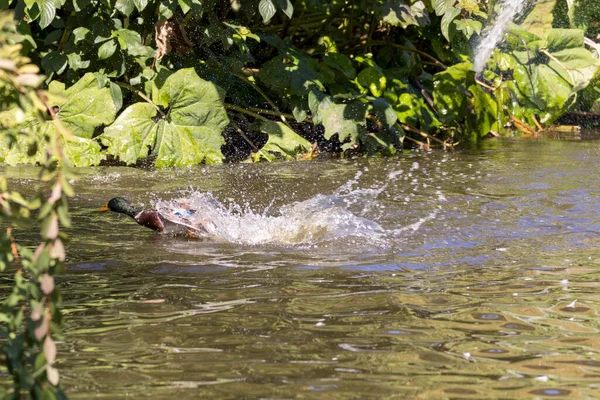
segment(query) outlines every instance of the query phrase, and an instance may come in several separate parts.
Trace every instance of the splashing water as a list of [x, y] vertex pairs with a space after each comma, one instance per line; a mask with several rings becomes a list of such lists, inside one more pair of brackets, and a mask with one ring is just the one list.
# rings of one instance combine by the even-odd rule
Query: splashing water
[[[189, 194], [187, 200], [198, 216], [199, 220], [209, 221], [204, 225], [206, 229], [205, 239], [249, 245], [275, 244], [284, 245], [305, 245], [347, 237], [361, 237], [376, 241], [385, 231], [379, 224], [369, 219], [355, 215], [347, 208], [358, 202], [365, 203], [376, 194], [376, 190], [354, 190], [347, 194], [318, 195], [301, 202], [296, 202], [276, 210], [266, 210], [260, 214], [249, 209], [243, 210], [237, 205], [228, 208], [211, 194], [194, 191]], [[171, 201], [160, 200], [155, 203], [155, 207], [160, 208]]]
[[482, 72], [486, 65], [487, 61], [496, 47], [502, 40], [507, 24], [514, 20], [517, 15], [522, 11], [527, 2], [526, 0], [505, 0], [500, 3], [500, 11], [493, 27], [484, 34], [486, 35], [479, 44], [475, 53], [474, 68], [477, 76], [481, 75]]
[[[396, 178], [401, 177], [403, 170], [389, 173], [386, 183], [381, 182], [369, 188], [357, 188], [363, 172], [357, 172], [355, 176], [330, 195], [318, 194], [306, 200], [294, 202], [275, 209], [271, 204], [259, 213], [247, 206], [240, 206], [231, 199], [226, 203], [221, 202], [211, 194], [191, 189], [185, 193], [185, 201], [195, 212], [193, 220], [203, 224], [206, 231], [202, 236], [206, 240], [248, 245], [310, 246], [323, 244], [333, 241], [339, 244], [340, 239], [349, 244], [363, 244], [379, 247], [388, 245], [390, 240], [418, 230], [426, 222], [435, 218], [440, 210], [439, 205], [416, 221], [405, 226], [384, 228], [372, 219], [373, 211], [381, 211], [384, 207], [378, 198]], [[173, 204], [180, 204], [180, 200], [156, 200], [153, 205], [160, 210], [162, 207], [173, 208]], [[439, 195], [438, 201], [444, 202], [443, 196]]]

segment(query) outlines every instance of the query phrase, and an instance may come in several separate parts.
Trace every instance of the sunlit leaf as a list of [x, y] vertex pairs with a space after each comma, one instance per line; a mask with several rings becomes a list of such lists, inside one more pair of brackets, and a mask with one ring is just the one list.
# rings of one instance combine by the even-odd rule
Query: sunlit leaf
[[268, 135], [267, 143], [263, 146], [259, 152], [255, 153], [255, 159], [264, 158], [271, 161], [273, 158], [270, 153], [288, 159], [292, 159], [298, 154], [308, 152], [311, 148], [311, 143], [307, 141], [281, 122], [267, 121], [262, 121], [260, 127], [260, 131]]
[[276, 6], [273, 0], [260, 0], [258, 7], [259, 12], [261, 15], [265, 24], [269, 22], [276, 12]]
[[460, 9], [453, 7], [449, 7], [442, 17], [441, 26], [441, 30], [442, 34], [446, 39], [446, 40], [450, 41], [450, 27], [455, 18], [460, 14]]
[[136, 103], [126, 109], [111, 126], [107, 127], [101, 138], [102, 143], [108, 147], [108, 153], [118, 157], [122, 161], [130, 164], [151, 154], [156, 158], [156, 167], [192, 165], [203, 162], [212, 163], [221, 162], [223, 158], [221, 147], [224, 142], [221, 133], [229, 121], [222, 102], [224, 94], [218, 86], [199, 78], [193, 69], [183, 69], [169, 76], [162, 86], [153, 93], [153, 100], [170, 111], [162, 116], [153, 105], [146, 103]]

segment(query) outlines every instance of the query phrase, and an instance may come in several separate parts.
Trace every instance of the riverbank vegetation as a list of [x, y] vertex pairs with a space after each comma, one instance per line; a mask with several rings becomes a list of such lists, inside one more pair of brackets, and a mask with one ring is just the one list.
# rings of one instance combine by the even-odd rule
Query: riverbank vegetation
[[[599, 109], [599, 45], [585, 34], [597, 32], [592, 7], [586, 8], [584, 2], [568, 2], [570, 9], [548, 0], [557, 17], [549, 20], [546, 11], [537, 11], [545, 20], [535, 34], [517, 25], [511, 25], [503, 43], [492, 55], [482, 76], [476, 77], [472, 69], [473, 49], [499, 10], [494, 4], [469, 0], [330, 1], [255, 0], [242, 3], [228, 0], [195, 0], [163, 1], [147, 0], [87, 1], [7, 0], [15, 12], [23, 53], [42, 69], [48, 89], [48, 99], [62, 124], [74, 134], [63, 141], [64, 151], [73, 166], [91, 166], [110, 158], [129, 164], [148, 158], [158, 167], [222, 162], [226, 160], [270, 160], [274, 158], [313, 157], [318, 150], [346, 154], [392, 154], [409, 145], [446, 147], [492, 135], [521, 133], [533, 134], [574, 108], [586, 111]], [[16, 144], [4, 139], [0, 145], [0, 160], [11, 164], [40, 162], [43, 157], [43, 137], [56, 135], [55, 121], [40, 122], [28, 114], [24, 120], [14, 118], [15, 109], [2, 112], [3, 127], [17, 133], [29, 128], [37, 137], [16, 135]]]

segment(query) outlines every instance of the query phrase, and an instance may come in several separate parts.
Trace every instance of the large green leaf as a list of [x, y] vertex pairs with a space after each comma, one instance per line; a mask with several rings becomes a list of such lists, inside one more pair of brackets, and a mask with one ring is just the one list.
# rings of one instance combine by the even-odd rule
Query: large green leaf
[[55, 81], [49, 86], [49, 104], [58, 108], [57, 116], [71, 133], [77, 136], [88, 139], [92, 137], [96, 128], [103, 125], [107, 125], [114, 121], [116, 110], [109, 88], [98, 88], [97, 78], [91, 73], [87, 73], [74, 85], [65, 90], [63, 85]]
[[162, 86], [153, 91], [153, 102], [167, 110], [162, 116], [153, 104], [146, 103], [136, 103], [126, 109], [117, 119], [100, 137], [103, 144], [108, 147], [107, 152], [130, 164], [149, 155], [149, 148], [156, 159], [156, 167], [195, 165], [202, 162], [211, 163], [221, 162], [223, 158], [221, 147], [224, 142], [221, 133], [229, 122], [223, 103], [224, 92], [213, 83], [200, 79], [193, 69], [182, 69], [166, 78]]
[[286, 159], [293, 159], [296, 155], [310, 151], [311, 146], [310, 142], [305, 139], [281, 122], [267, 121], [262, 121], [260, 127], [260, 131], [268, 135], [267, 143], [254, 155], [255, 162], [263, 158], [271, 161], [275, 158], [270, 154], [278, 155]]
[[18, 161], [35, 163], [43, 160], [43, 143], [44, 137], [53, 138], [63, 129], [58, 129], [58, 123], [74, 136], [61, 135], [63, 150], [69, 161], [75, 166], [84, 166], [97, 165], [103, 158], [99, 144], [92, 139], [95, 129], [101, 126], [110, 124], [115, 119], [116, 109], [108, 88], [98, 88], [97, 78], [91, 73], [87, 73], [77, 83], [65, 90], [64, 84], [54, 81], [49, 85], [48, 104], [56, 109], [56, 120], [41, 122], [36, 118], [30, 118], [30, 129], [37, 133], [38, 147], [38, 152], [32, 157]]
[[[24, 138], [20, 138], [18, 142], [21, 148], [4, 149], [4, 153], [0, 158], [4, 158], [8, 163], [31, 163], [42, 162], [44, 158], [43, 152], [45, 137], [53, 141], [57, 134], [66, 128], [72, 135], [61, 135], [62, 147], [67, 159], [75, 166], [84, 166], [97, 165], [103, 158], [99, 144], [92, 137], [96, 128], [100, 126], [109, 124], [114, 120], [116, 109], [108, 88], [98, 88], [98, 83], [94, 74], [88, 73], [81, 78], [77, 83], [65, 90], [64, 84], [54, 81], [49, 85], [48, 102], [56, 111], [56, 120], [41, 122], [38, 118], [31, 116], [25, 123], [37, 145], [37, 151], [30, 156], [25, 153], [31, 144]], [[58, 123], [63, 127], [58, 130]]]
[[600, 69], [600, 63], [589, 50], [583, 47], [583, 31], [576, 29], [549, 29], [545, 35], [545, 40], [540, 40], [535, 37], [527, 37], [527, 50], [519, 42], [511, 43], [516, 49], [511, 53], [512, 57], [498, 57], [498, 65], [503, 71], [512, 70], [517, 89], [537, 108], [537, 112], [542, 122], [550, 123], [575, 103], [578, 92], [586, 87]]

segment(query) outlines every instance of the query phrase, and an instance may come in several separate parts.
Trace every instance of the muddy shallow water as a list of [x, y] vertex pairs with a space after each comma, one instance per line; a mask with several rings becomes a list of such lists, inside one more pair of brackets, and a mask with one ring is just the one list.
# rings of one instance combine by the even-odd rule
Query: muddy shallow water
[[[70, 398], [180, 398], [425, 398], [600, 398], [600, 223], [600, 142], [519, 141], [454, 153], [410, 153], [398, 159], [228, 165], [157, 171], [112, 167], [81, 170], [71, 204], [73, 225], [68, 246], [68, 274], [57, 279], [64, 298], [65, 340], [59, 343], [58, 367]], [[124, 215], [94, 211], [117, 194], [147, 206], [172, 198], [187, 197], [215, 222], [215, 230], [200, 240], [160, 235], [143, 228]], [[27, 191], [36, 175], [33, 167], [0, 167], [16, 187]], [[22, 231], [16, 233], [24, 241], [35, 239], [35, 234]], [[9, 281], [3, 277], [0, 291], [8, 291]]]

